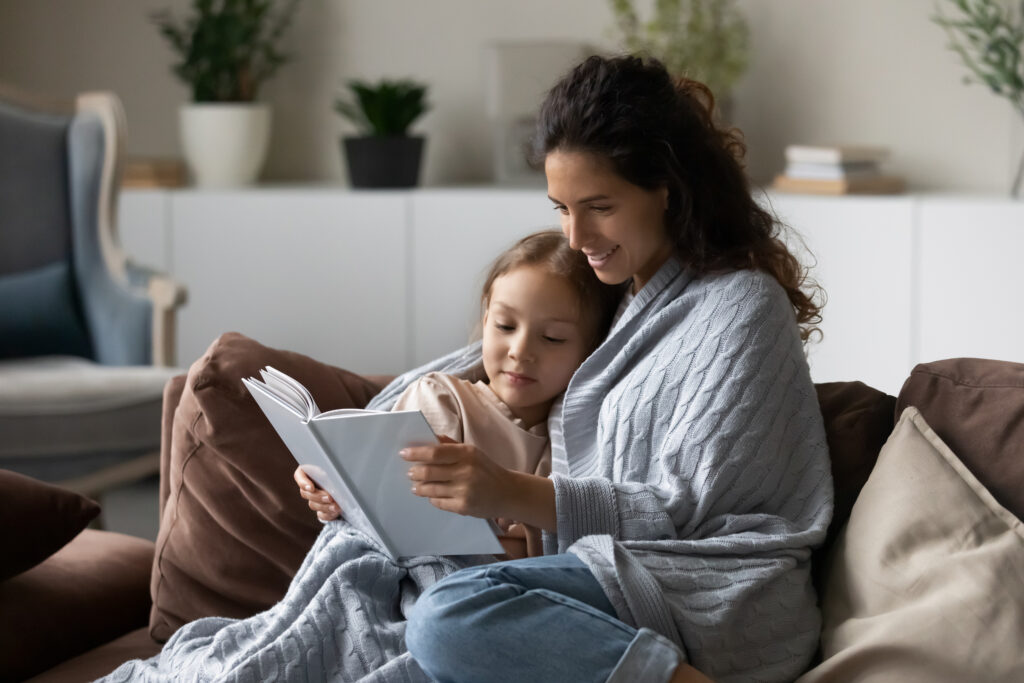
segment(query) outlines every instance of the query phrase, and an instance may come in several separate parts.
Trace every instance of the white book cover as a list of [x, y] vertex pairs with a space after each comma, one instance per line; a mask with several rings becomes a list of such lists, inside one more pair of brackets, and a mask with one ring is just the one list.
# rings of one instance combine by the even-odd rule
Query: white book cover
[[881, 162], [889, 157], [889, 149], [884, 147], [855, 145], [836, 145], [826, 146], [790, 145], [785, 148], [785, 157], [788, 162], [829, 163], [864, 162]]
[[243, 382], [303, 470], [338, 502], [345, 519], [379, 541], [392, 557], [436, 555], [500, 554], [504, 551], [489, 520], [461, 515], [436, 508], [425, 498], [413, 494], [407, 472], [411, 464], [399, 456], [398, 451], [406, 446], [437, 443], [437, 439], [420, 411], [399, 411], [393, 412], [346, 409], [321, 412], [307, 389], [288, 375], [269, 367], [260, 372], [262, 379], [244, 378]]

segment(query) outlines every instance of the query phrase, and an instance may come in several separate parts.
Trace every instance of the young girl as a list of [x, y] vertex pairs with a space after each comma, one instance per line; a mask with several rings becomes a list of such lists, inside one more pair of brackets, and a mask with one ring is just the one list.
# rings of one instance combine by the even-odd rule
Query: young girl
[[[482, 289], [482, 357], [485, 380], [475, 382], [447, 374], [430, 372], [413, 382], [398, 398], [393, 410], [421, 410], [435, 433], [447, 442], [472, 444], [489, 457], [480, 469], [474, 468], [475, 477], [501, 479], [497, 486], [469, 484], [472, 490], [489, 490], [497, 511], [504, 487], [515, 486], [515, 478], [500, 478], [505, 470], [545, 477], [550, 473], [550, 445], [546, 421], [553, 402], [564, 391], [578, 366], [606, 335], [622, 289], [600, 283], [582, 254], [571, 249], [567, 239], [558, 231], [544, 231], [524, 238], [494, 261]], [[303, 495], [321, 520], [328, 521], [344, 511], [299, 468], [293, 473]], [[540, 555], [538, 531], [499, 519], [510, 535], [502, 540], [510, 556]], [[455, 501], [451, 496], [439, 495], [430, 499], [438, 507], [462, 513], [464, 502], [476, 509], [477, 500]], [[430, 474], [424, 466], [413, 465], [409, 475], [416, 481]], [[414, 493], [429, 495], [429, 485], [413, 484]]]

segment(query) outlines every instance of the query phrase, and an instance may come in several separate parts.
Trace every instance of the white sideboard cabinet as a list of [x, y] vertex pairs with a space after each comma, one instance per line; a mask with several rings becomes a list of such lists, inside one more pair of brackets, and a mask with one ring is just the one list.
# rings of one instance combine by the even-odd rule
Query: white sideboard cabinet
[[[478, 322], [482, 279], [492, 259], [517, 238], [542, 227], [556, 227], [559, 219], [542, 189], [459, 188], [369, 192], [326, 187], [265, 187], [233, 191], [125, 191], [119, 213], [122, 242], [135, 260], [170, 273], [189, 288], [189, 302], [179, 311], [178, 364], [186, 368], [222, 331], [237, 330], [272, 346], [294, 350], [358, 372], [383, 373], [403, 371], [466, 343]], [[786, 238], [827, 293], [821, 340], [807, 346], [813, 379], [818, 382], [858, 379], [894, 394], [916, 362], [963, 355], [1024, 361], [1024, 314], [1018, 312], [1017, 293], [1024, 290], [1024, 269], [1017, 264], [1024, 252], [1024, 202], [909, 195], [890, 197], [822, 197], [770, 194], [762, 198], [791, 229]]]

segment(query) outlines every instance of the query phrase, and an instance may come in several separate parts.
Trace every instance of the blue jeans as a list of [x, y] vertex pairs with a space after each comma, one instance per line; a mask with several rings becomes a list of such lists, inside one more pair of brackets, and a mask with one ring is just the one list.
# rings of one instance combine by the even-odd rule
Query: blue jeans
[[[426, 673], [439, 683], [522, 681], [531, 683], [609, 680], [615, 671], [617, 678], [637, 680], [667, 680], [683, 657], [668, 641], [646, 629], [638, 630], [615, 618], [615, 610], [588, 567], [573, 554], [562, 554], [504, 562], [461, 570], [436, 584], [421, 596], [410, 614], [405, 638], [408, 649]], [[638, 650], [631, 664], [620, 666], [630, 648]], [[658, 641], [654, 658], [650, 656], [652, 639]]]

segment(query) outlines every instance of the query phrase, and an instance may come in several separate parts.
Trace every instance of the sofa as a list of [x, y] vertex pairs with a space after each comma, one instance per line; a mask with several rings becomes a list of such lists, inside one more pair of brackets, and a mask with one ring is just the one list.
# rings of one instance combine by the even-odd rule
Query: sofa
[[[207, 614], [244, 618], [278, 601], [321, 527], [292, 483], [293, 460], [239, 381], [269, 364], [305, 383], [323, 410], [364, 405], [389, 378], [360, 376], [291, 352], [269, 348], [232, 332], [218, 338], [187, 372], [170, 380], [164, 390], [160, 477], [160, 528], [156, 543], [86, 527], [99, 506], [75, 493], [0, 471], [0, 531], [6, 554], [0, 562], [0, 681], [89, 681], [131, 658], [151, 656], [180, 625]], [[823, 616], [821, 647], [801, 681], [1024, 681], [1024, 524], [1024, 365], [983, 359], [950, 359], [915, 366], [896, 398], [857, 382], [816, 384], [830, 448], [836, 489], [834, 518], [825, 544], [812, 557]]]

